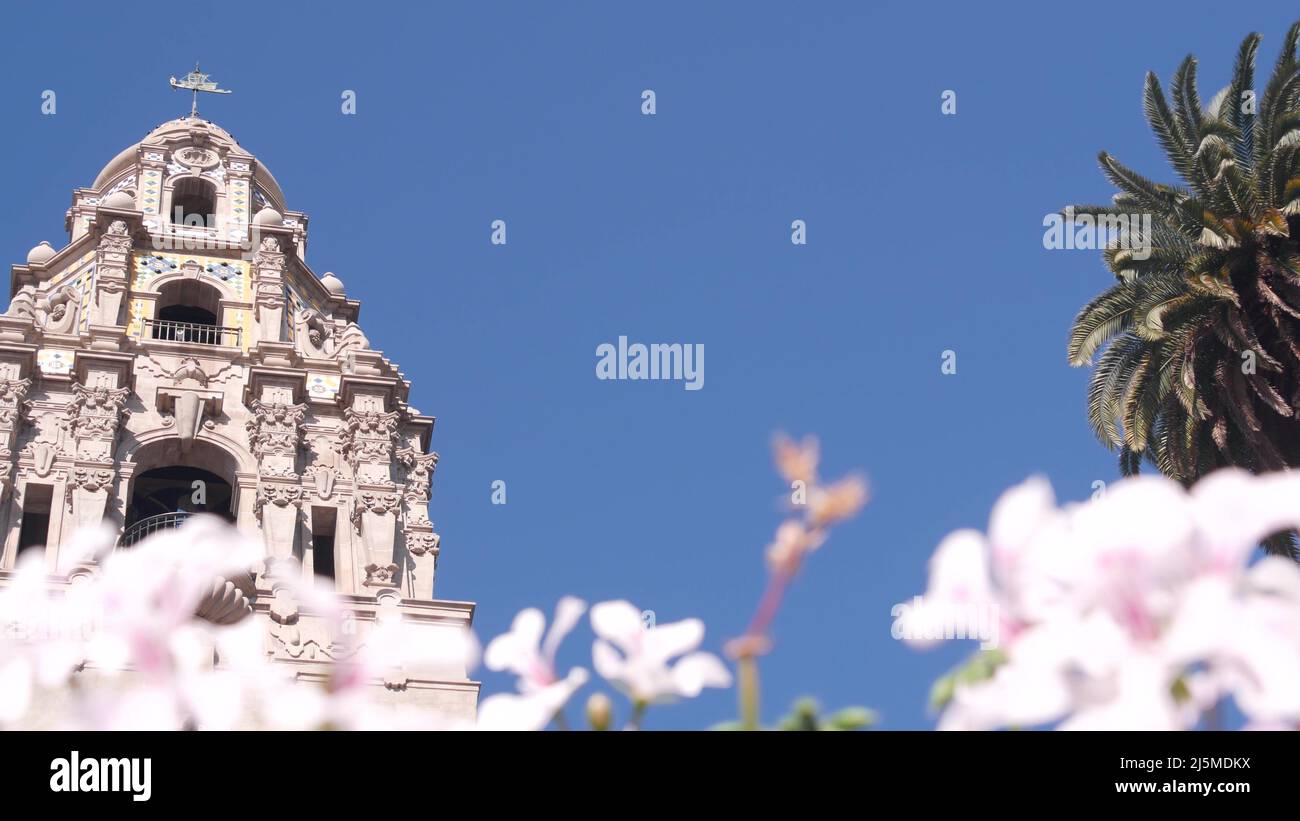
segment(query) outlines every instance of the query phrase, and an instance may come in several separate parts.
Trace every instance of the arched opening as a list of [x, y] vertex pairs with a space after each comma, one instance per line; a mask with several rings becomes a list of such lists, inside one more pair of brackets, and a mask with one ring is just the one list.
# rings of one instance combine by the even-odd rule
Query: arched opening
[[152, 469], [136, 477], [125, 525], [123, 544], [128, 546], [156, 531], [178, 527], [188, 517], [196, 513], [214, 513], [233, 523], [234, 519], [231, 509], [233, 489], [230, 483], [218, 475], [204, 469], [181, 465]]
[[136, 451], [139, 471], [132, 480], [121, 545], [128, 546], [157, 531], [179, 527], [188, 517], [196, 513], [212, 513], [233, 523], [235, 494], [232, 482], [236, 468], [235, 458], [220, 448], [205, 442], [195, 441], [188, 452], [180, 453], [178, 440], [169, 439], [147, 445]]
[[198, 227], [215, 227], [216, 197], [216, 189], [212, 183], [197, 177], [187, 177], [178, 181], [173, 188], [172, 197], [171, 220], [172, 224]]
[[196, 279], [186, 279], [171, 281], [162, 287], [157, 305], [156, 317], [150, 321], [151, 338], [157, 339], [215, 345], [232, 345], [238, 343], [232, 330], [219, 327], [218, 322], [221, 294], [215, 287]]

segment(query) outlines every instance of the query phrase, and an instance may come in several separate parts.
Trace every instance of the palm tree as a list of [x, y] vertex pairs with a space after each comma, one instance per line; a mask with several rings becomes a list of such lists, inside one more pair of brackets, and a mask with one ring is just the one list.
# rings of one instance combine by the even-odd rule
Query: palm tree
[[[1068, 353], [1071, 365], [1086, 365], [1104, 347], [1088, 391], [1088, 417], [1100, 441], [1119, 452], [1121, 472], [1135, 475], [1144, 459], [1186, 486], [1216, 468], [1232, 465], [1260, 472], [1300, 465], [1300, 65], [1295, 57], [1300, 23], [1292, 25], [1261, 97], [1254, 93], [1254, 70], [1260, 35], [1249, 34], [1238, 49], [1231, 83], [1203, 106], [1196, 86], [1196, 60], [1189, 54], [1175, 73], [1168, 100], [1155, 74], [1147, 74], [1143, 106], [1152, 130], [1183, 184], [1167, 185], [1148, 180], [1103, 151], [1099, 158], [1103, 172], [1119, 190], [1110, 206], [1075, 205], [1063, 213], [1075, 222], [1120, 224], [1102, 256], [1118, 281], [1079, 312], [1071, 332]], [[1265, 547], [1292, 553], [1290, 537], [1275, 537]]]

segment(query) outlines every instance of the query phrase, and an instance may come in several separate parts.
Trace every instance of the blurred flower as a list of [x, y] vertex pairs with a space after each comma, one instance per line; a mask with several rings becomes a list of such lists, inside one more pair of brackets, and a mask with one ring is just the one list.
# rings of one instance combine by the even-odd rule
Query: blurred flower
[[559, 680], [555, 668], [555, 655], [561, 641], [572, 630], [586, 610], [586, 603], [576, 597], [566, 596], [559, 601], [550, 631], [543, 637], [545, 618], [537, 608], [527, 608], [517, 614], [512, 624], [510, 631], [495, 638], [488, 644], [484, 656], [484, 665], [494, 671], [508, 670], [518, 676], [518, 688], [523, 694], [545, 689]]
[[820, 546], [826, 539], [825, 533], [818, 531], [810, 531], [803, 522], [796, 520], [787, 520], [778, 527], [774, 540], [768, 547], [766, 553], [769, 566], [773, 571], [793, 573], [798, 567], [806, 555]]
[[815, 486], [810, 489], [808, 496], [809, 518], [814, 527], [824, 527], [851, 518], [861, 510], [868, 498], [868, 492], [865, 480], [859, 476], [848, 476], [829, 486]]
[[806, 436], [801, 443], [797, 443], [784, 434], [779, 432], [774, 439], [774, 457], [778, 471], [788, 482], [792, 483], [797, 481], [812, 485], [816, 480], [819, 457], [819, 446], [816, 437]]
[[527, 608], [517, 613], [509, 632], [496, 637], [488, 645], [484, 654], [484, 665], [494, 671], [507, 670], [515, 674], [520, 695], [500, 694], [488, 698], [480, 705], [478, 725], [481, 729], [540, 730], [551, 722], [577, 690], [587, 682], [588, 672], [576, 667], [561, 679], [555, 670], [555, 656], [561, 641], [573, 628], [586, 610], [586, 603], [576, 597], [566, 596], [559, 601], [551, 627], [544, 637], [545, 618], [539, 609]]
[[[706, 687], [728, 687], [731, 683], [731, 674], [717, 657], [707, 652], [692, 652], [703, 641], [704, 625], [699, 619], [689, 619], [645, 628], [640, 611], [627, 601], [609, 601], [592, 606], [591, 625], [598, 637], [593, 646], [593, 663], [598, 673], [638, 705], [664, 703], [683, 697], [695, 697]], [[669, 660], [683, 655], [676, 664], [669, 666]]]
[[[1195, 726], [1204, 710], [1230, 696], [1253, 723], [1266, 724], [1300, 722], [1300, 602], [1300, 569], [1291, 561], [1271, 556], [1250, 567], [1250, 553], [1268, 535], [1300, 526], [1300, 474], [1253, 475], [1229, 469], [1208, 476], [1189, 491], [1161, 477], [1138, 477], [1113, 484], [1105, 495], [1088, 503], [1057, 508], [1047, 482], [1035, 478], [1005, 493], [993, 510], [988, 535], [962, 530], [944, 539], [932, 559], [927, 594], [902, 617], [917, 622], [940, 623], [974, 604], [998, 615], [999, 662], [982, 667], [978, 676], [960, 675], [939, 723], [942, 729], [1056, 725], [1063, 729], [1163, 729]], [[902, 638], [924, 646], [937, 636], [904, 628]]]
[[605, 731], [609, 729], [612, 723], [613, 711], [613, 705], [608, 696], [601, 692], [591, 694], [586, 706], [586, 714], [591, 729], [597, 731]]
[[574, 668], [566, 677], [547, 686], [520, 694], [503, 693], [490, 696], [479, 705], [477, 724], [477, 730], [537, 731], [545, 728], [563, 708], [573, 694], [586, 683], [589, 674], [584, 669]]

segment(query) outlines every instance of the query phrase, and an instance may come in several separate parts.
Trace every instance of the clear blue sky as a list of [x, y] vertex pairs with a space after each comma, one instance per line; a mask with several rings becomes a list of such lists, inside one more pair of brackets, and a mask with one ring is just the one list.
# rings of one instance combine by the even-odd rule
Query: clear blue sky
[[[881, 710], [886, 728], [925, 728], [928, 685], [969, 648], [917, 653], [890, 639], [890, 606], [923, 589], [925, 560], [947, 531], [984, 524], [999, 491], [1035, 472], [1049, 475], [1062, 498], [1086, 498], [1094, 481], [1115, 479], [1114, 461], [1087, 430], [1083, 407], [1087, 373], [1065, 365], [1066, 330], [1077, 308], [1110, 280], [1094, 251], [1044, 251], [1042, 217], [1065, 204], [1110, 197], [1094, 160], [1100, 148], [1162, 179], [1170, 176], [1142, 119], [1141, 84], [1148, 68], [1166, 80], [1187, 51], [1199, 55], [1204, 99], [1224, 84], [1237, 43], [1252, 29], [1266, 35], [1260, 63], [1268, 66], [1295, 11], [1284, 4], [1126, 3], [1121, 14], [1039, 3], [1004, 12], [993, 4], [608, 3], [301, 6], [228, 2], [207, 6], [23, 4], [6, 8], [0, 78], [7, 166], [0, 249], [14, 263], [42, 238], [60, 247], [72, 187], [89, 185], [102, 165], [157, 124], [187, 112], [188, 98], [165, 84], [198, 61], [235, 95], [203, 101], [201, 109], [274, 170], [291, 207], [311, 214], [310, 265], [337, 273], [363, 305], [362, 327], [413, 382], [412, 403], [437, 418], [433, 516], [444, 539], [437, 594], [477, 602], [479, 635], [495, 636], [524, 605], [550, 608], [566, 592], [594, 601], [625, 596], [663, 621], [702, 616], [710, 650], [742, 630], [765, 579], [761, 552], [779, 521], [780, 483], [770, 466], [768, 440], [775, 429], [821, 436], [829, 475], [861, 466], [874, 486], [873, 504], [814, 557], [776, 624], [777, 648], [764, 664], [764, 712], [770, 720], [805, 692], [834, 707], [858, 702]], [[618, 339], [705, 344], [706, 388], [689, 393], [678, 383], [597, 381], [595, 346]], [[649, 727], [699, 727], [734, 715], [734, 693], [717, 693], [649, 715]], [[591, 665], [586, 624], [565, 646], [563, 663]], [[508, 246], [489, 244], [490, 222], [508, 221]], [[40, 115], [42, 90], [58, 92], [58, 115]], [[807, 220], [808, 245], [791, 245], [789, 224]], [[342, 90], [357, 91], [357, 116], [340, 115]], [[943, 90], [958, 92], [958, 115], [940, 115]], [[639, 113], [644, 88], [657, 91], [657, 115]], [[506, 481], [508, 505], [490, 504], [490, 484]], [[957, 352], [957, 375], [939, 373], [944, 349]], [[510, 686], [501, 676], [485, 675], [485, 694]]]

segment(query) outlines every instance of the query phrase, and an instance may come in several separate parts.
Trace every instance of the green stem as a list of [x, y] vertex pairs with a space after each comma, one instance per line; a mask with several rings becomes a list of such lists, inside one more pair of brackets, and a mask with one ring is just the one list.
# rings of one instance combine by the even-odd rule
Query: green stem
[[759, 680], [756, 656], [751, 655], [743, 655], [737, 659], [741, 721], [744, 730], [759, 730]]
[[648, 706], [647, 702], [638, 700], [633, 704], [633, 714], [626, 729], [633, 730], [640, 730], [642, 727], [642, 723]]

